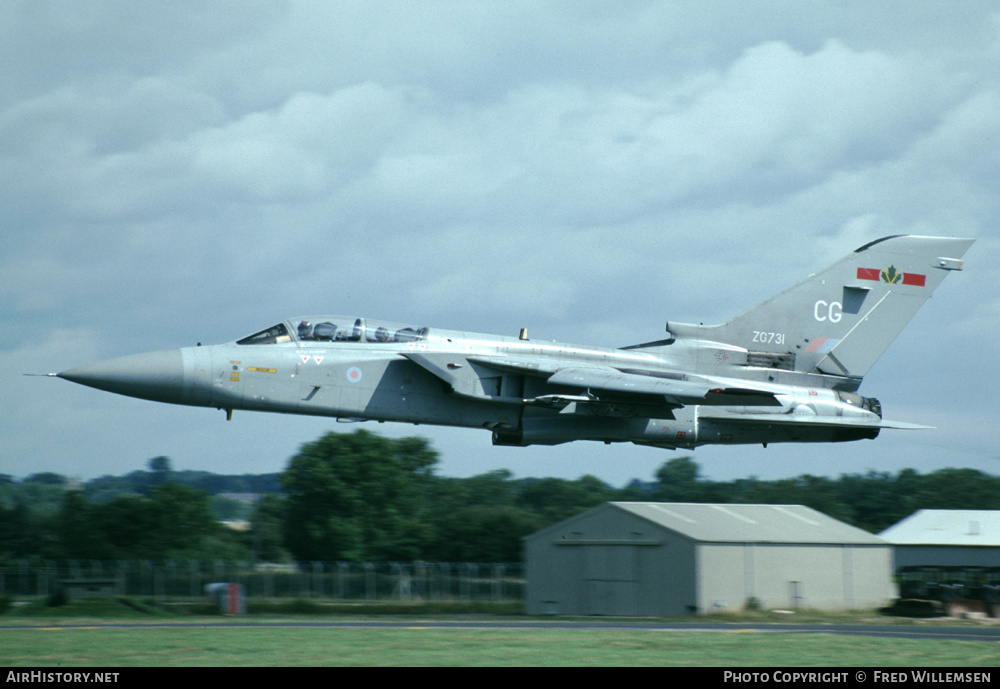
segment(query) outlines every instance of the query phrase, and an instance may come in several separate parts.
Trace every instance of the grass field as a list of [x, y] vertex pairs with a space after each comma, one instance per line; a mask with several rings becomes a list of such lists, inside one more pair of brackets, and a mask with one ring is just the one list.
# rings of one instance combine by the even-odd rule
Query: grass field
[[[961, 666], [994, 667], [1000, 665], [1000, 644], [979, 641], [921, 640], [754, 631], [688, 632], [641, 630], [531, 629], [454, 629], [426, 628], [420, 618], [413, 618], [404, 629], [254, 627], [254, 621], [273, 623], [277, 621], [320, 622], [317, 616], [249, 616], [242, 627], [219, 626], [221, 621], [234, 622], [235, 618], [174, 616], [134, 606], [124, 607], [99, 604], [48, 610], [10, 611], [0, 618], [0, 625], [35, 625], [30, 628], [0, 630], [0, 666], [121, 667], [150, 666], [303, 666], [344, 665], [371, 666], [503, 666], [581, 666], [866, 666], [870, 667]], [[107, 626], [119, 621], [141, 627], [124, 629]], [[67, 628], [62, 625], [94, 625], [87, 628]], [[140, 626], [153, 621], [166, 626]]]
[[565, 666], [588, 665], [615, 666], [907, 666], [966, 666], [995, 667], [1000, 664], [1000, 651], [994, 643], [955, 641], [877, 639], [814, 634], [780, 634], [753, 632], [693, 633], [645, 631], [425, 629], [416, 625], [407, 629], [243, 628], [60, 629], [42, 628], [3, 631], [0, 646], [0, 666], [121, 667], [148, 666], [297, 666], [349, 665], [366, 666]]

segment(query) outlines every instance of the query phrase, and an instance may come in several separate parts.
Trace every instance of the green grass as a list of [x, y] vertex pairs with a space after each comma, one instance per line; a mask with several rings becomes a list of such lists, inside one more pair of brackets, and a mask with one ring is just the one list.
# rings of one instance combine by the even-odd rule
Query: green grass
[[782, 634], [747, 632], [697, 633], [643, 631], [426, 629], [415, 626], [407, 629], [221, 628], [209, 626], [194, 628], [151, 628], [135, 630], [101, 628], [73, 629], [44, 627], [3, 631], [0, 658], [1, 666], [116, 666], [312, 666], [335, 665], [386, 666], [514, 665], [519, 666], [769, 666], [967, 666], [996, 667], [1000, 662], [1000, 650], [992, 643], [959, 641], [867, 639], [817, 634]]
[[[459, 602], [429, 609], [419, 605], [328, 605], [310, 601], [277, 602], [257, 607], [258, 613], [238, 618], [220, 616], [205, 604], [158, 606], [149, 601], [127, 600], [82, 600], [59, 606], [47, 605], [45, 599], [11, 608], [0, 619], [0, 625], [30, 625], [30, 628], [0, 630], [0, 666], [285, 666], [358, 665], [362, 666], [477, 665], [738, 666], [964, 666], [995, 667], [1000, 665], [1000, 645], [991, 642], [841, 636], [809, 633], [769, 633], [758, 631], [691, 632], [643, 630], [465, 629], [426, 628], [427, 619], [446, 613], [507, 613], [506, 608], [491, 611], [464, 609]], [[766, 611], [742, 615], [708, 616], [703, 621], [751, 622], [765, 629], [768, 622], [891, 623], [910, 624], [914, 622], [878, 616], [873, 613], [801, 613], [791, 617]], [[409, 623], [407, 629], [360, 629], [268, 627], [254, 626], [254, 622], [321, 622], [324, 617], [342, 620], [348, 615], [359, 622], [390, 619]], [[157, 625], [120, 630], [107, 626], [116, 623]], [[222, 621], [246, 623], [246, 627], [220, 627]], [[918, 624], [944, 624], [939, 621]]]

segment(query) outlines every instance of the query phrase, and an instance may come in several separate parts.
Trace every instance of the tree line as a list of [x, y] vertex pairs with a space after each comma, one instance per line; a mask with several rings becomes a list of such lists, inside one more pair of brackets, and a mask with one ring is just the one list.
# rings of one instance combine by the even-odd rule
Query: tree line
[[[390, 439], [361, 430], [348, 434], [329, 433], [303, 446], [280, 475], [224, 477], [201, 472], [173, 472], [166, 457], [150, 459], [149, 469], [122, 477], [105, 477], [69, 488], [63, 476], [39, 473], [20, 482], [0, 474], [0, 565], [31, 559], [233, 559], [263, 561], [367, 561], [520, 562], [522, 537], [606, 501], [802, 504], [875, 534], [920, 509], [1000, 509], [1000, 478], [971, 469], [943, 469], [923, 475], [913, 470], [842, 475], [836, 478], [805, 475], [790, 479], [713, 481], [700, 476], [700, 467], [689, 457], [672, 458], [660, 467], [653, 482], [634, 481], [624, 488], [614, 488], [590, 475], [574, 480], [551, 478], [516, 479], [504, 469], [465, 479], [436, 476], [437, 453], [424, 438]], [[219, 496], [219, 492], [259, 494], [253, 507], [240, 506]], [[238, 531], [220, 524], [221, 517], [244, 516], [248, 526]]]

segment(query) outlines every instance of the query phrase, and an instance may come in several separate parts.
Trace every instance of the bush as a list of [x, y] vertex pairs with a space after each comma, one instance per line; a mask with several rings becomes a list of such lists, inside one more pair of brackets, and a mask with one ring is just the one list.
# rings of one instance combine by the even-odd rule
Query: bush
[[46, 598], [46, 607], [60, 607], [65, 605], [70, 601], [64, 589], [60, 589]]

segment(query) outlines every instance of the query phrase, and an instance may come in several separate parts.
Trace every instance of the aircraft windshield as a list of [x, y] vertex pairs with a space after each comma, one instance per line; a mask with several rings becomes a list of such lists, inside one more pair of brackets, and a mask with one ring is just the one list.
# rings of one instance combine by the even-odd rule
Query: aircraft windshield
[[291, 337], [287, 328], [284, 323], [280, 323], [265, 330], [237, 341], [238, 345], [258, 345], [282, 343], [291, 341]]
[[357, 318], [335, 316], [299, 319], [276, 325], [237, 341], [237, 345], [262, 345], [286, 343], [296, 339], [302, 343], [321, 342], [401, 343], [427, 340], [429, 329]]

